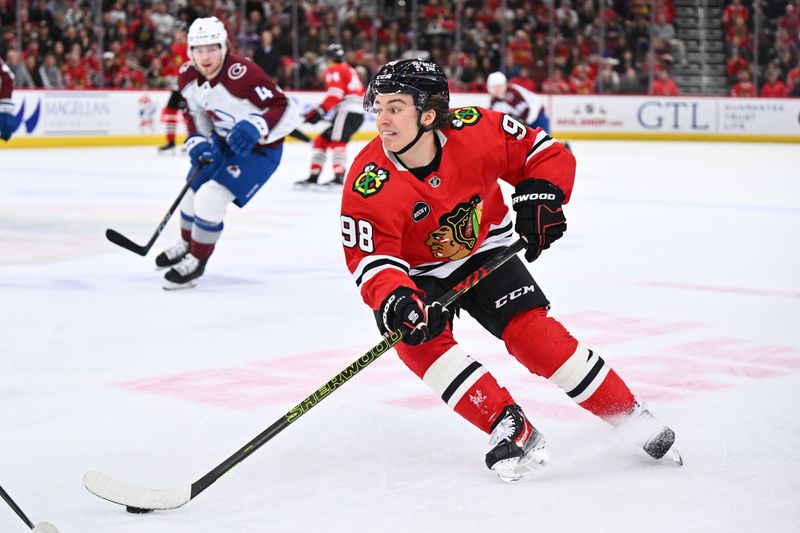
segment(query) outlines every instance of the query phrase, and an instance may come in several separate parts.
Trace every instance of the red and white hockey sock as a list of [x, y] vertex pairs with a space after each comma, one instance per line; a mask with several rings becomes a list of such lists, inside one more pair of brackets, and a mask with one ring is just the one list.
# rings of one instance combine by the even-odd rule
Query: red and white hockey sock
[[326, 151], [330, 142], [321, 136], [317, 136], [312, 143], [312, 154], [310, 170], [310, 174], [315, 175], [319, 175], [322, 171], [327, 159]]
[[485, 367], [465, 353], [458, 345], [454, 345], [434, 361], [424, 374], [423, 379], [446, 403], [465, 419], [486, 433], [490, 433], [492, 424], [506, 406], [515, 403], [510, 394], [505, 388], [501, 387]]
[[547, 316], [545, 308], [527, 310], [510, 321], [503, 334], [507, 349], [531, 372], [549, 379], [558, 385], [579, 405], [596, 415], [607, 420], [631, 410], [635, 404], [635, 399], [627, 386], [602, 358], [593, 351], [581, 346], [559, 321]]
[[162, 113], [162, 119], [165, 125], [166, 134], [166, 138], [169, 143], [174, 143], [176, 134], [178, 118], [177, 115], [177, 109], [166, 107]]
[[332, 151], [332, 160], [333, 170], [335, 175], [344, 175], [346, 172], [347, 166], [347, 161], [346, 144], [343, 142], [330, 142], [329, 146]]

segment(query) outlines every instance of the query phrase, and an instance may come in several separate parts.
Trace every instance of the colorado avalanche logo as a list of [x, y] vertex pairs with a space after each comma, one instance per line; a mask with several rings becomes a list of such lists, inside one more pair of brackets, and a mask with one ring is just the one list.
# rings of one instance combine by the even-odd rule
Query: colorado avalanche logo
[[230, 66], [228, 72], [228, 77], [232, 80], [237, 80], [241, 78], [245, 75], [247, 71], [247, 67], [242, 64], [237, 62]]
[[353, 191], [359, 193], [362, 197], [367, 198], [376, 194], [382, 189], [384, 185], [389, 179], [389, 172], [385, 169], [379, 168], [373, 163], [369, 163], [363, 168], [362, 173], [357, 176], [353, 184]]
[[229, 174], [235, 179], [240, 177], [241, 173], [241, 168], [237, 165], [229, 165], [226, 169]]
[[475, 125], [480, 120], [482, 116], [479, 110], [475, 107], [465, 107], [463, 108], [459, 108], [453, 111], [453, 118], [451, 122], [451, 128], [460, 130], [467, 126]]

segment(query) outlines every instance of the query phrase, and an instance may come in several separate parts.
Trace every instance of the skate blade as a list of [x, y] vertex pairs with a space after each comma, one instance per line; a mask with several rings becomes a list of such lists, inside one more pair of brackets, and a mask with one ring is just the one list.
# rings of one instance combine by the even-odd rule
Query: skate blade
[[181, 284], [175, 283], [165, 280], [162, 286], [163, 289], [169, 291], [174, 291], [178, 290], [194, 288], [196, 286], [196, 282], [194, 280], [186, 283]]
[[521, 459], [510, 459], [498, 462], [492, 469], [496, 472], [500, 480], [505, 483], [514, 483], [519, 481], [535, 470], [543, 468], [550, 460], [550, 455], [548, 451], [541, 449], [531, 452]]
[[295, 183], [293, 186], [293, 190], [300, 191], [316, 191], [320, 190], [320, 184]]
[[665, 454], [663, 459], [667, 459], [671, 461], [677, 466], [683, 466], [684, 463], [681, 455], [679, 451], [673, 447]]

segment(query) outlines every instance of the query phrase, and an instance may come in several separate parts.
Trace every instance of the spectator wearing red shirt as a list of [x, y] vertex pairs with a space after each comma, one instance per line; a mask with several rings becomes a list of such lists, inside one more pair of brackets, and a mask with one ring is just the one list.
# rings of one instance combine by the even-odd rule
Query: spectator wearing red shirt
[[679, 96], [679, 91], [676, 83], [670, 76], [669, 72], [665, 69], [657, 70], [656, 78], [653, 81], [648, 94], [655, 96]]
[[794, 86], [800, 82], [800, 59], [798, 59], [797, 66], [788, 72], [786, 78], [786, 85], [790, 93]]
[[731, 97], [756, 97], [755, 88], [751, 81], [750, 71], [746, 70], [739, 70], [738, 77], [739, 81], [732, 86], [731, 91]]
[[771, 66], [766, 69], [766, 74], [767, 82], [762, 87], [759, 96], [767, 98], [786, 98], [788, 95], [788, 87], [782, 81], [778, 79], [779, 71]]
[[70, 89], [81, 89], [88, 86], [88, 77], [80, 56], [79, 49], [73, 49], [69, 54], [66, 62], [62, 68], [62, 72], [64, 80], [65, 88]]
[[594, 82], [589, 73], [589, 67], [584, 62], [575, 67], [569, 80], [570, 89], [572, 94], [593, 94], [594, 90]]
[[570, 94], [571, 92], [570, 85], [563, 78], [562, 69], [556, 68], [553, 73], [552, 77], [542, 82], [541, 91], [542, 93], [555, 94]]
[[737, 79], [739, 70], [745, 70], [749, 68], [749, 64], [748, 61], [741, 57], [738, 47], [731, 50], [731, 55], [726, 62], [726, 72], [729, 80]]
[[733, 26], [735, 18], [740, 18], [746, 21], [749, 17], [749, 11], [741, 2], [741, 0], [732, 0], [732, 3], [726, 6], [723, 12], [722, 22], [725, 29], [729, 29]]

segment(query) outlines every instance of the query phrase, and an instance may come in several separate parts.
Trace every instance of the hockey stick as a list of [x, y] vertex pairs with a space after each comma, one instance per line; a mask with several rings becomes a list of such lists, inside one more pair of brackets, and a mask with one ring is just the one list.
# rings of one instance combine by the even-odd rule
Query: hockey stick
[[58, 530], [52, 525], [46, 522], [41, 522], [35, 525], [31, 521], [5, 490], [0, 485], [0, 495], [12, 509], [33, 532], [38, 533], [58, 533]]
[[[156, 510], [174, 509], [183, 506], [202, 492], [223, 475], [266, 443], [375, 360], [394, 346], [403, 338], [404, 332], [399, 330], [393, 332], [293, 408], [247, 444], [191, 485], [173, 489], [149, 489], [132, 486], [95, 471], [86, 472], [83, 479], [85, 487], [98, 497], [125, 506], [129, 512], [144, 513]], [[500, 252], [442, 296], [437, 300], [445, 307], [453, 303], [474, 286], [523, 249], [525, 245], [523, 240], [519, 240]]]
[[312, 139], [302, 131], [298, 129], [295, 129], [287, 135], [290, 137], [292, 137], [306, 143], [311, 142]]
[[194, 183], [201, 169], [207, 164], [213, 161], [209, 159], [205, 159], [201, 157], [200, 163], [194, 169], [177, 197], [159, 224], [156, 230], [146, 245], [142, 246], [135, 243], [128, 238], [113, 229], [106, 229], [106, 236], [108, 240], [117, 245], [141, 256], [145, 256], [150, 250], [185, 195]]

